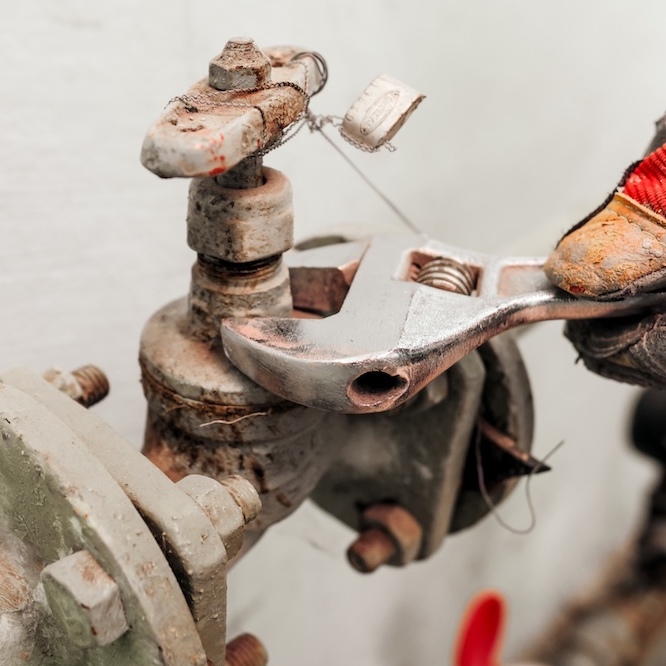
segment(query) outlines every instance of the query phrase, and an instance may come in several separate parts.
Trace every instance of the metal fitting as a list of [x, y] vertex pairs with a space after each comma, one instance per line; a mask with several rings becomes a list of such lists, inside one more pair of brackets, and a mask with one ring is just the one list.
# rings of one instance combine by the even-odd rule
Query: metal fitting
[[370, 573], [374, 571], [384, 564], [388, 563], [395, 554], [396, 550], [395, 544], [393, 540], [385, 531], [375, 528], [363, 530], [357, 539], [348, 550], [347, 554], [348, 558], [354, 569], [362, 573]]
[[245, 526], [256, 517], [261, 509], [261, 501], [257, 492], [250, 482], [239, 476], [232, 476], [220, 483], [211, 478], [198, 475], [189, 475], [179, 481], [177, 486], [196, 502], [210, 520], [225, 546], [228, 559], [233, 558], [241, 549], [245, 532]]
[[71, 372], [68, 372], [56, 367], [48, 369], [43, 375], [44, 379], [61, 391], [65, 393], [85, 407], [90, 407], [98, 403], [108, 395], [110, 388], [109, 380], [101, 369], [94, 365], [89, 364], [81, 367]]
[[361, 519], [362, 530], [358, 538], [347, 551], [348, 558], [353, 567], [361, 573], [371, 573], [384, 563], [396, 566], [403, 566], [415, 560], [421, 547], [423, 531], [420, 525], [411, 513], [399, 505], [378, 503], [367, 508], [363, 513]]
[[201, 255], [193, 267], [188, 306], [189, 332], [197, 339], [214, 339], [219, 337], [219, 327], [221, 319], [229, 317], [248, 317], [267, 316], [288, 317], [292, 315], [293, 309], [288, 270], [279, 256], [264, 262], [253, 262], [249, 264], [232, 264]]
[[268, 662], [268, 655], [266, 650], [260, 640], [251, 634], [242, 634], [231, 641], [226, 648], [226, 655], [225, 666], [265, 666]]
[[262, 86], [271, 78], [271, 63], [267, 56], [259, 49], [254, 41], [248, 37], [234, 37], [227, 42], [221, 54], [209, 62], [209, 85], [221, 91], [236, 89], [251, 89]]
[[129, 628], [125, 615], [118, 585], [97, 562], [88, 551], [83, 550], [68, 556], [47, 566], [42, 572], [41, 577], [49, 606], [56, 622], [74, 644], [83, 648], [109, 645], [125, 633]]
[[241, 189], [223, 187], [213, 178], [193, 178], [190, 188], [187, 220], [188, 228], [187, 242], [189, 246], [198, 253], [237, 263], [250, 262], [281, 254], [293, 246], [293, 224], [292, 189], [287, 177], [275, 169], [263, 168], [263, 183], [260, 187]]

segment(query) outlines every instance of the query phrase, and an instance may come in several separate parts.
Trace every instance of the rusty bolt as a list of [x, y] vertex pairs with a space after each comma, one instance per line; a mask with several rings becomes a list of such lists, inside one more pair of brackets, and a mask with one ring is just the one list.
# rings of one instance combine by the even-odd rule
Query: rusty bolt
[[247, 37], [237, 37], [229, 40], [220, 55], [209, 62], [209, 85], [218, 90], [252, 89], [262, 86], [270, 79], [271, 71], [271, 63], [267, 56], [260, 50], [252, 39]]
[[125, 615], [118, 585], [86, 550], [74, 553], [46, 566], [42, 572], [41, 577], [49, 607], [57, 624], [75, 645], [84, 648], [109, 645], [125, 633], [129, 628]]
[[265, 666], [268, 662], [268, 655], [266, 650], [261, 641], [251, 634], [242, 634], [231, 641], [226, 648], [226, 655], [225, 666]]
[[417, 558], [422, 540], [422, 528], [412, 514], [399, 505], [379, 503], [368, 507], [363, 513], [361, 519], [361, 534], [348, 550], [348, 558], [353, 567], [362, 573], [371, 573], [384, 563], [402, 567]]
[[364, 529], [357, 539], [349, 548], [347, 554], [349, 561], [356, 570], [362, 573], [370, 573], [374, 571], [382, 565], [388, 563], [395, 554], [396, 549], [392, 538], [385, 532], [377, 528]]
[[230, 560], [239, 552], [243, 542], [246, 524], [255, 518], [261, 508], [261, 502], [257, 492], [250, 482], [239, 476], [233, 476], [226, 479], [221, 483], [211, 478], [199, 475], [193, 474], [182, 478], [177, 484], [180, 489], [196, 502], [210, 520], [221, 539], [227, 551], [227, 555]]
[[110, 386], [108, 379], [102, 370], [96, 366], [88, 364], [70, 372], [57, 368], [50, 368], [43, 375], [44, 379], [61, 391], [65, 393], [85, 407], [90, 407], [104, 399], [109, 394]]

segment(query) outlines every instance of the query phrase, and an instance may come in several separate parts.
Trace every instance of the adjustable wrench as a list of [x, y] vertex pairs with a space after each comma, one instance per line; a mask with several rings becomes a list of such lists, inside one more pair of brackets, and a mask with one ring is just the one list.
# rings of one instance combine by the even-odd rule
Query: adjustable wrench
[[349, 413], [381, 412], [403, 403], [472, 350], [499, 333], [524, 324], [546, 320], [601, 318], [663, 310], [666, 306], [666, 293], [658, 292], [614, 301], [580, 300], [551, 285], [542, 271], [544, 258], [509, 258], [469, 251], [414, 235], [377, 236], [365, 243], [340, 244], [291, 254], [290, 265], [295, 307], [315, 313], [316, 318], [264, 318], [223, 320], [221, 330], [226, 355], [242, 372], [273, 393], [308, 406]]

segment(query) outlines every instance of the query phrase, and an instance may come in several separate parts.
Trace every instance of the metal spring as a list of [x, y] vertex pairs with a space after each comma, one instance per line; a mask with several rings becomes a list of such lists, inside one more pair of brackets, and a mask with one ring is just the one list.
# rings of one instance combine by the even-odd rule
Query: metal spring
[[476, 287], [477, 275], [475, 269], [448, 258], [439, 257], [427, 262], [418, 272], [415, 279], [418, 283], [455, 293], [466, 295], [471, 295]]

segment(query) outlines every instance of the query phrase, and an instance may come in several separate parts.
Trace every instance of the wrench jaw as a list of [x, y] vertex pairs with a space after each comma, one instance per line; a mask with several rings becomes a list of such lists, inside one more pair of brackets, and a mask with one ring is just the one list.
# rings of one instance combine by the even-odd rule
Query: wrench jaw
[[[626, 315], [659, 307], [663, 312], [666, 294], [645, 294], [620, 301], [579, 300], [549, 284], [542, 270], [542, 260], [531, 258], [505, 258], [469, 252], [415, 236], [374, 237], [367, 246], [321, 248], [292, 260], [305, 262], [291, 269], [303, 293], [293, 303], [317, 303], [316, 294], [333, 294], [335, 298], [322, 300], [314, 319], [286, 318], [227, 319], [222, 322], [221, 335], [226, 355], [242, 372], [269, 391], [291, 401], [315, 408], [352, 414], [382, 412], [402, 404], [464, 356], [498, 334], [519, 325], [554, 319], [582, 319]], [[409, 274], [410, 257], [429, 256], [440, 262], [437, 280], [473, 287], [466, 293], [458, 293], [415, 281]], [[450, 274], [452, 264], [470, 272]], [[315, 257], [321, 250], [322, 262]]]
[[225, 352], [231, 362], [250, 378], [271, 392], [291, 401], [317, 408], [346, 413], [368, 413], [385, 411], [399, 405], [416, 392], [407, 366], [397, 369], [399, 361], [390, 353], [367, 354], [360, 358], [344, 357], [333, 347], [324, 348], [309, 341], [326, 338], [327, 320], [267, 319], [229, 319], [222, 323], [222, 336]]

